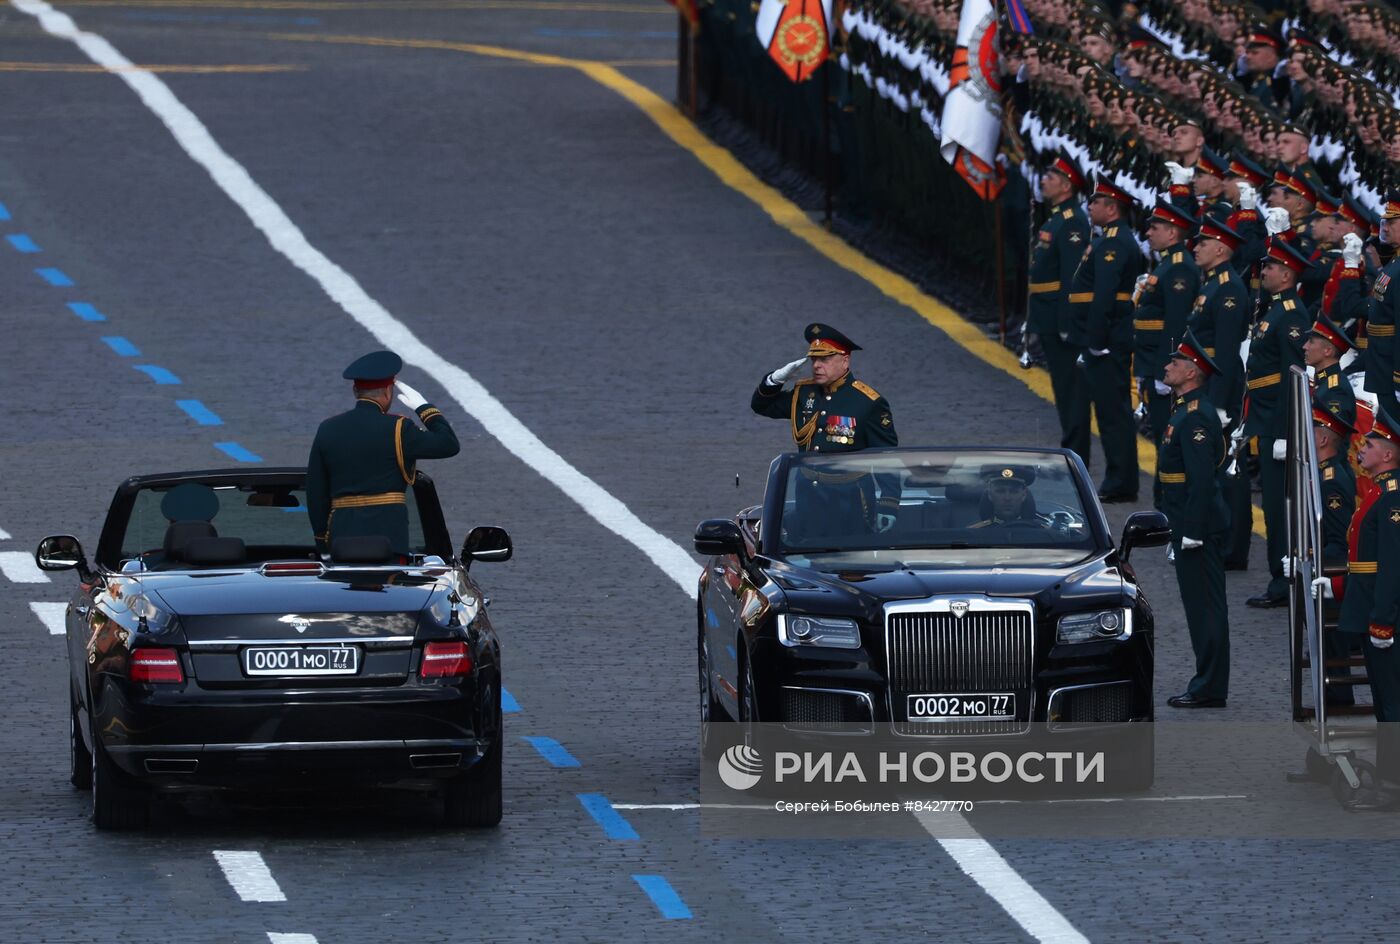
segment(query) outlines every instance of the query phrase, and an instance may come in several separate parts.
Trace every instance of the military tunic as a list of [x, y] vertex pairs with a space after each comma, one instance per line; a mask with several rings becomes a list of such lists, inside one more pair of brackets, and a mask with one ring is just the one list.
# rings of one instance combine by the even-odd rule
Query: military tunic
[[897, 446], [898, 440], [888, 402], [872, 388], [848, 373], [827, 389], [813, 380], [801, 380], [789, 391], [768, 383], [766, 376], [755, 390], [751, 400], [751, 409], [758, 415], [789, 420], [794, 441], [799, 451], [848, 452], [871, 447]]
[[1400, 642], [1384, 650], [1373, 646], [1368, 638], [1371, 626], [1394, 628], [1400, 616], [1400, 480], [1395, 469], [1376, 474], [1377, 490], [1356, 510], [1349, 535], [1352, 543], [1345, 594], [1342, 604], [1339, 631], [1360, 636], [1378, 722], [1390, 722], [1379, 729], [1377, 763], [1379, 772], [1390, 780], [1400, 780], [1400, 706]]
[[[1176, 572], [1196, 661], [1196, 673], [1186, 690], [1198, 698], [1227, 698], [1229, 674], [1229, 636], [1223, 553], [1229, 526], [1229, 511], [1219, 485], [1218, 473], [1225, 459], [1225, 439], [1215, 408], [1201, 387], [1175, 399], [1175, 407], [1164, 432], [1159, 457], [1158, 478], [1162, 485], [1162, 509], [1171, 524]], [[1182, 549], [1183, 537], [1204, 542], [1200, 548]]]
[[[1201, 272], [1183, 242], [1164, 250], [1158, 265], [1149, 276], [1140, 294], [1133, 317], [1134, 341], [1133, 375], [1149, 381], [1161, 381], [1167, 361], [1181, 340], [1200, 285]], [[1172, 394], [1158, 395], [1155, 385], [1148, 383], [1146, 393], [1154, 441], [1159, 443], [1172, 408]]]
[[1365, 366], [1366, 388], [1376, 395], [1383, 407], [1389, 409], [1394, 402], [1395, 381], [1395, 334], [1400, 308], [1400, 287], [1393, 284], [1394, 280], [1400, 280], [1400, 258], [1386, 266], [1376, 278], [1371, 292], [1366, 333]]
[[[1129, 394], [1132, 341], [1132, 290], [1142, 267], [1142, 254], [1126, 224], [1111, 224], [1086, 250], [1072, 281], [1069, 297], [1071, 316], [1070, 341], [1082, 351], [1084, 382], [1078, 385], [1072, 416], [1074, 442], [1087, 443], [1091, 409], [1096, 414], [1107, 468], [1099, 492], [1116, 496], [1136, 496], [1139, 490], [1136, 439]], [[1087, 446], [1081, 457], [1088, 463]], [[1106, 350], [1108, 354], [1098, 355], [1093, 352]]]
[[[1344, 442], [1342, 453], [1320, 461], [1318, 469], [1322, 509], [1320, 573], [1343, 572], [1330, 578], [1335, 606], [1343, 600], [1345, 592], [1345, 571], [1348, 554], [1348, 532], [1355, 510], [1357, 493], [1355, 475], [1346, 455]], [[1325, 632], [1325, 650], [1329, 659], [1339, 662], [1349, 659], [1352, 653], [1352, 635], [1340, 633], [1335, 627], [1326, 627]], [[1354, 689], [1350, 684], [1327, 685], [1326, 692], [1328, 704], [1355, 704]], [[1351, 676], [1350, 667], [1328, 666], [1326, 674], [1336, 679]]]
[[1330, 412], [1343, 420], [1350, 426], [1356, 426], [1356, 400], [1354, 391], [1339, 365], [1315, 369], [1313, 382], [1316, 398], [1323, 403]]
[[1232, 257], [1238, 261], [1240, 274], [1246, 280], [1251, 299], [1259, 292], [1258, 261], [1264, 255], [1267, 238], [1267, 230], [1265, 224], [1257, 210], [1238, 209], [1226, 219], [1227, 225], [1242, 237], [1243, 241]]
[[1037, 335], [1046, 358], [1056, 407], [1061, 427], [1061, 447], [1074, 449], [1082, 454], [1088, 453], [1088, 428], [1082, 428], [1082, 442], [1072, 442], [1069, 435], [1072, 429], [1071, 410], [1077, 378], [1075, 364], [1079, 350], [1066, 340], [1071, 329], [1067, 294], [1075, 271], [1089, 242], [1090, 229], [1087, 218], [1077, 202], [1071, 200], [1056, 205], [1039, 231], [1029, 261], [1029, 283], [1028, 320], [1029, 330]]
[[319, 549], [326, 550], [336, 538], [372, 535], [388, 536], [394, 553], [402, 555], [413, 553], [409, 538], [406, 490], [416, 476], [415, 465], [418, 460], [455, 456], [460, 448], [456, 435], [442, 413], [431, 404], [424, 404], [415, 412], [426, 428], [421, 428], [403, 416], [383, 412], [375, 401], [360, 397], [352, 409], [324, 420], [318, 429], [309, 455], [306, 486], [308, 512]]

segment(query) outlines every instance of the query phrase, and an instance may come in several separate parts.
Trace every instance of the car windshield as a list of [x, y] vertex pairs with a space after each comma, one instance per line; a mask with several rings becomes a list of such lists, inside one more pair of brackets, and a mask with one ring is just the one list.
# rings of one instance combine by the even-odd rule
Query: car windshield
[[[164, 553], [167, 534], [175, 522], [207, 522], [214, 536], [239, 538], [246, 544], [248, 561], [255, 565], [260, 561], [312, 557], [316, 549], [303, 489], [284, 485], [269, 486], [241, 485], [213, 486], [197, 483], [143, 487], [136, 495], [121, 543], [122, 560], [140, 559], [149, 567], [165, 566]], [[426, 553], [425, 541], [416, 503], [407, 501], [410, 545], [416, 553]]]
[[781, 514], [780, 553], [799, 565], [819, 558], [824, 563], [887, 565], [897, 562], [931, 561], [943, 564], [1054, 564], [1075, 561], [1096, 549], [1096, 538], [1081, 500], [1073, 468], [1063, 454], [1029, 452], [902, 450], [825, 456], [805, 455], [791, 465], [786, 479]]

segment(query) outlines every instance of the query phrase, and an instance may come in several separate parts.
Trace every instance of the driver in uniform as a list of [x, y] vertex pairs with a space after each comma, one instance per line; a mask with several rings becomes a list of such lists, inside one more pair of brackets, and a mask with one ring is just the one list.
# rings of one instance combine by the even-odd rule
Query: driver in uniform
[[1010, 527], [1048, 527], [1049, 521], [1037, 513], [1028, 489], [1035, 479], [1035, 468], [1023, 466], [990, 466], [983, 469], [983, 477], [987, 480], [985, 506], [990, 508], [989, 517], [967, 526], [969, 528]]

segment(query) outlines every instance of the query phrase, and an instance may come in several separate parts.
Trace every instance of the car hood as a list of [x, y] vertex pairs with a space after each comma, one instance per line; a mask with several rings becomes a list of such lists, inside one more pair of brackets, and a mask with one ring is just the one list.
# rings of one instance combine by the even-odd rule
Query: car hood
[[1097, 604], [1116, 605], [1128, 588], [1118, 567], [1099, 556], [1069, 567], [1000, 567], [941, 569], [906, 569], [870, 572], [847, 570], [824, 571], [775, 563], [769, 572], [784, 593], [792, 610], [809, 612], [835, 612], [879, 621], [883, 603], [951, 595], [1002, 597], [1033, 600], [1041, 612], [1082, 607]]

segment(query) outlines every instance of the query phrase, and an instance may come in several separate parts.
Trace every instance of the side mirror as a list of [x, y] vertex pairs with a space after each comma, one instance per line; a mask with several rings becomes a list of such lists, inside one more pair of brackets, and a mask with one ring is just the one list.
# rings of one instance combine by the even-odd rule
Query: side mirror
[[42, 539], [35, 553], [36, 564], [41, 570], [58, 571], [79, 568], [86, 570], [86, 563], [80, 543], [77, 538], [70, 535], [53, 535]]
[[697, 552], [706, 555], [742, 554], [745, 549], [745, 542], [741, 531], [737, 523], [729, 519], [710, 519], [701, 522], [697, 527], [694, 538], [694, 545]]
[[1120, 544], [1120, 553], [1124, 560], [1128, 559], [1131, 549], [1135, 547], [1159, 547], [1168, 544], [1171, 539], [1171, 529], [1167, 518], [1163, 513], [1154, 511], [1132, 513], [1125, 523]]
[[512, 559], [513, 545], [510, 537], [504, 528], [490, 526], [479, 526], [472, 529], [465, 539], [460, 556], [464, 566], [469, 568], [471, 561], [502, 562]]

